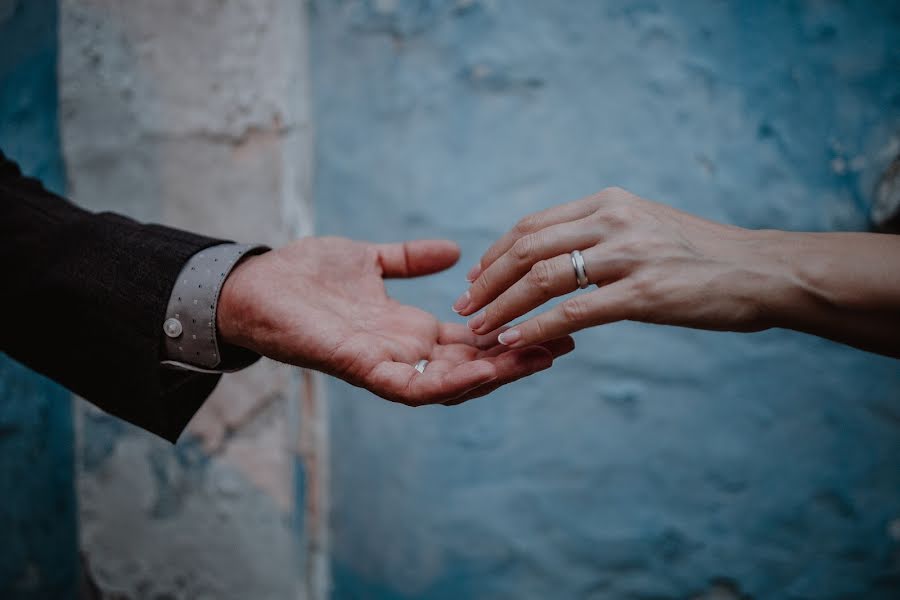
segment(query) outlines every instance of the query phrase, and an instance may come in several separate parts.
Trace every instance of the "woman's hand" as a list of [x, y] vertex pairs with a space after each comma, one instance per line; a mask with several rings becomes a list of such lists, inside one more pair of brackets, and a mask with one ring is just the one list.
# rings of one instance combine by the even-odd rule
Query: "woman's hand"
[[453, 306], [460, 315], [473, 315], [468, 324], [476, 334], [492, 331], [552, 299], [572, 292], [578, 287], [570, 254], [574, 249], [582, 251], [588, 280], [600, 288], [568, 299], [553, 308], [504, 332], [499, 341], [514, 348], [544, 342], [587, 327], [623, 320], [631, 320], [717, 330], [752, 331], [774, 326], [772, 301], [790, 301], [789, 274], [767, 243], [768, 232], [757, 232], [711, 222], [638, 197], [622, 189], [611, 188], [590, 197], [525, 217], [486, 252], [469, 276], [472, 286]]

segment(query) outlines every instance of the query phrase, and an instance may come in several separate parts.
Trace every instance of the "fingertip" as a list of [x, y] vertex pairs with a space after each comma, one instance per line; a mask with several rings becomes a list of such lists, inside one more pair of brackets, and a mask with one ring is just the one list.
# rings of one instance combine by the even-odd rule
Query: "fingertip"
[[540, 346], [550, 351], [554, 358], [554, 360], [572, 352], [576, 346], [574, 340], [569, 336], [564, 336], [566, 337], [559, 338], [540, 344]]
[[446, 254], [453, 257], [453, 263], [455, 264], [460, 259], [461, 255], [461, 248], [457, 242], [450, 240], [436, 240]]
[[498, 375], [496, 367], [489, 361], [482, 359], [478, 359], [458, 366], [450, 373], [447, 382], [455, 389], [468, 390], [491, 382], [497, 379]]
[[458, 394], [465, 395], [476, 389], [496, 382], [499, 378], [499, 374], [493, 364], [479, 360], [460, 367], [458, 368], [466, 370], [454, 387]]
[[457, 263], [461, 254], [459, 244], [450, 240], [414, 240], [406, 243], [406, 268], [409, 276], [424, 275], [448, 269]]
[[554, 358], [552, 353], [548, 349], [538, 346], [527, 348], [522, 350], [522, 355], [524, 359], [533, 370], [532, 372], [536, 372], [548, 369], [552, 366]]
[[496, 380], [498, 376], [497, 370], [494, 364], [485, 360], [478, 360], [471, 362], [468, 368], [474, 371], [474, 373], [478, 374], [479, 384], [480, 385]]
[[470, 301], [470, 303], [465, 307], [457, 311], [457, 314], [463, 317], [468, 317], [474, 314], [478, 309], [479, 305]]
[[452, 308], [453, 311], [458, 314], [462, 314], [464, 310], [468, 307], [471, 301], [471, 293], [467, 290], [453, 303]]
[[520, 329], [512, 328], [501, 333], [498, 337], [498, 342], [503, 345], [514, 348], [522, 345], [522, 335]]
[[499, 335], [508, 330], [511, 327], [505, 325], [495, 330], [484, 334], [476, 334], [475, 346], [482, 350], [491, 349], [499, 344], [498, 339]]
[[479, 277], [482, 271], [481, 260], [471, 268], [467, 274], [466, 278], [467, 282], [472, 283]]
[[448, 263], [448, 267], [456, 264], [461, 256], [461, 249], [458, 243], [451, 240], [441, 239], [439, 240], [423, 240], [422, 243], [426, 245], [433, 254], [444, 259]]
[[446, 239], [421, 239], [409, 241], [410, 244], [426, 246], [442, 251], [456, 253], [460, 253], [460, 247], [458, 243], [452, 240]]
[[523, 348], [514, 350], [509, 352], [504, 355], [504, 360], [517, 366], [514, 369], [520, 373], [516, 378], [543, 370], [550, 367], [553, 362], [553, 355], [551, 351], [541, 346], [530, 346]]
[[562, 337], [568, 335], [565, 331], [554, 332], [547, 325], [545, 315], [539, 315], [536, 317], [516, 324], [513, 328], [506, 331], [502, 336], [498, 337], [498, 341], [510, 348], [516, 349], [533, 346], [540, 345]]
[[487, 333], [482, 331], [486, 317], [484, 310], [467, 321], [467, 325], [469, 329], [476, 333]]

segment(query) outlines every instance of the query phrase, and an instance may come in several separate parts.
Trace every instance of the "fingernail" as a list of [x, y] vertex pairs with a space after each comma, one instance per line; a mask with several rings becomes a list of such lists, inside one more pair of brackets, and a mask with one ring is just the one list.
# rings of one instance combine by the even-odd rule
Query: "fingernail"
[[484, 324], [485, 318], [485, 313], [481, 312], [473, 317], [468, 322], [468, 327], [474, 331], [480, 328]]
[[471, 283], [475, 281], [481, 273], [481, 267], [480, 262], [474, 266], [470, 269], [466, 277], [467, 281]]
[[498, 335], [498, 341], [502, 344], [507, 346], [511, 346], [521, 339], [521, 334], [518, 330], [514, 329], [510, 329]]
[[469, 305], [471, 298], [469, 291], [467, 291], [459, 297], [453, 304], [452, 308], [456, 313], [460, 313], [463, 310]]

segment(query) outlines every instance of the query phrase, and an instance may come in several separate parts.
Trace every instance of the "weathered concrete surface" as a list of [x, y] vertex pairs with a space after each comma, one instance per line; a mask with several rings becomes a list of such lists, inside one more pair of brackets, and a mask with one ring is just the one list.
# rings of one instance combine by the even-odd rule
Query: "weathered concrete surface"
[[[129, 599], [166, 597], [190, 599], [251, 598], [277, 599], [301, 597], [300, 565], [295, 551], [291, 516], [271, 497], [250, 482], [227, 455], [208, 456], [197, 443], [183, 441], [173, 449], [162, 443], [155, 444], [108, 416], [91, 409], [81, 412], [82, 419], [78, 487], [81, 523], [81, 542], [89, 561], [90, 569], [105, 594]], [[270, 448], [260, 444], [259, 438], [284, 426], [289, 420], [286, 402], [276, 403], [237, 433], [225, 452], [250, 452], [258, 461], [271, 460]], [[291, 466], [274, 465], [290, 473]], [[97, 445], [106, 444], [106, 455]]]
[[[900, 369], [897, 363], [796, 333], [776, 331], [753, 335], [719, 334], [625, 323], [581, 333], [578, 350], [550, 372], [463, 407], [410, 410], [337, 383], [331, 385], [335, 598], [510, 598], [895, 599], [900, 593], [900, 542], [895, 529], [900, 510]], [[900, 6], [895, 2], [712, 2], [480, 0], [317, 1], [312, 5], [313, 73], [317, 138], [316, 194], [320, 231], [380, 240], [443, 235], [463, 242], [464, 262], [447, 275], [395, 286], [398, 296], [453, 319], [448, 305], [462, 289], [467, 268], [497, 235], [526, 213], [616, 184], [701, 215], [746, 226], [821, 230], [866, 228], [874, 183], [897, 151], [900, 116]]]
[[[73, 434], [70, 396], [65, 390], [0, 353], [0, 525], [0, 598], [15, 599], [75, 598], [78, 570], [75, 497], [73, 475]], [[0, 149], [17, 160], [27, 174], [38, 177], [56, 192], [62, 191], [63, 173], [57, 124], [56, 88], [57, 14], [55, 2], [42, 0], [28, 1], [0, 0]], [[3, 294], [14, 292], [3, 288]]]
[[[108, 209], [220, 237], [276, 245], [312, 230], [308, 188], [311, 138], [306, 69], [306, 15], [303, 4], [292, 0], [123, 3], [110, 0], [63, 0], [61, 17], [60, 106], [71, 196], [93, 209]], [[321, 493], [318, 481], [307, 481], [306, 464], [316, 460], [319, 438], [300, 446], [301, 380], [286, 367], [263, 360], [251, 369], [226, 377], [189, 426], [189, 432], [177, 449], [86, 407], [80, 414], [79, 487], [83, 546], [102, 588], [132, 597], [291, 598], [303, 595], [323, 557], [308, 554], [309, 539], [299, 540], [298, 523], [322, 518], [319, 512], [308, 519], [300, 519], [310, 499], [296, 492]]]

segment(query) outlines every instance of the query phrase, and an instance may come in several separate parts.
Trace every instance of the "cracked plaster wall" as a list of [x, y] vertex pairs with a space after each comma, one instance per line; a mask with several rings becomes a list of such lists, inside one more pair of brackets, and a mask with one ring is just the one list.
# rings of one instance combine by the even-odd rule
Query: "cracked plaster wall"
[[[888, 600], [900, 597], [900, 369], [897, 362], [783, 330], [743, 336], [623, 323], [580, 333], [577, 351], [546, 373], [461, 407], [412, 410], [331, 381], [334, 597], [380, 599], [645, 599]], [[316, 194], [319, 232], [384, 241], [417, 237], [449, 237], [463, 243], [463, 263], [442, 276], [391, 286], [400, 298], [454, 319], [449, 303], [463, 290], [465, 271], [494, 238], [526, 213], [616, 185], [711, 218], [746, 226], [817, 230], [866, 230], [875, 181], [900, 148], [900, 10], [898, 2], [570, 0], [316, 0], [311, 13], [313, 88], [317, 134]]]
[[[121, 3], [111, 0], [62, 0], [60, 26], [60, 113], [70, 195], [78, 202], [95, 210], [111, 210], [215, 236], [274, 245], [311, 232], [312, 221], [309, 197], [311, 132], [307, 101], [305, 8], [302, 2], [283, 0], [251, 2], [208, 0]], [[155, 598], [277, 599], [322, 596], [316, 587], [326, 573], [307, 532], [315, 530], [319, 513], [306, 514], [308, 505], [323, 511], [316, 454], [322, 428], [302, 421], [317, 404], [315, 379], [265, 359], [245, 372], [226, 375], [175, 448], [80, 402], [77, 412], [79, 445], [77, 455], [81, 540], [91, 570], [103, 590], [114, 597]]]

